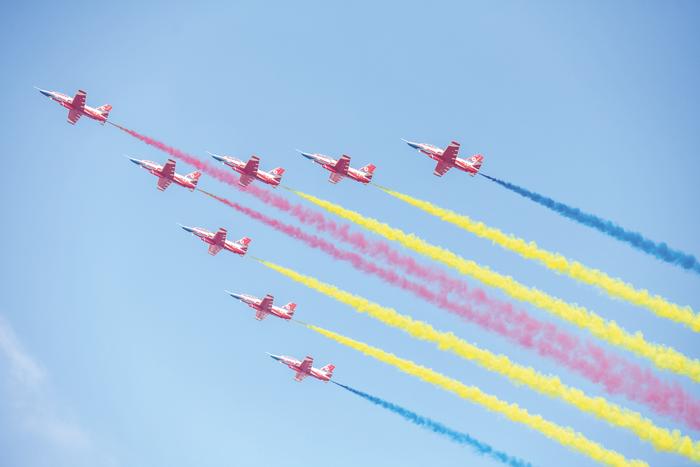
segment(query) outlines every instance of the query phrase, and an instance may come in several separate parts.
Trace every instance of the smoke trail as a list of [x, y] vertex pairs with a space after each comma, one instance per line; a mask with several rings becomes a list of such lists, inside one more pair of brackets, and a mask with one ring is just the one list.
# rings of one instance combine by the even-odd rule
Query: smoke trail
[[306, 327], [332, 340], [392, 366], [401, 371], [474, 403], [505, 416], [515, 422], [523, 424], [537, 431], [567, 447], [577, 451], [594, 460], [610, 466], [631, 466], [638, 467], [647, 466], [646, 462], [639, 460], [630, 460], [616, 452], [605, 448], [569, 427], [563, 427], [547, 420], [539, 415], [534, 415], [514, 403], [508, 403], [482, 391], [479, 387], [465, 385], [459, 381], [380, 349], [316, 326], [307, 324]]
[[422, 200], [379, 186], [375, 185], [384, 192], [404, 202], [420, 209], [432, 215], [488, 240], [525, 258], [538, 261], [546, 267], [557, 272], [565, 274], [584, 283], [598, 287], [613, 297], [625, 300], [633, 304], [647, 308], [658, 316], [683, 324], [696, 332], [700, 332], [700, 315], [695, 313], [689, 306], [682, 307], [669, 301], [658, 295], [652, 295], [646, 290], [639, 290], [617, 278], [612, 278], [602, 271], [588, 267], [578, 262], [570, 260], [560, 254], [550, 252], [540, 248], [533, 242], [528, 242], [511, 234], [507, 234], [497, 229], [471, 219], [467, 216], [437, 206], [427, 201]]
[[646, 238], [641, 234], [633, 231], [627, 230], [611, 221], [603, 219], [595, 215], [583, 212], [579, 209], [556, 201], [550, 198], [528, 190], [517, 185], [480, 173], [486, 178], [518, 194], [550, 209], [581, 224], [595, 229], [611, 237], [628, 244], [635, 248], [666, 262], [679, 266], [685, 269], [700, 273], [700, 263], [693, 255], [671, 248], [665, 242], [658, 243]]
[[331, 285], [268, 261], [258, 260], [263, 265], [301, 284], [349, 306], [359, 312], [364, 313], [388, 326], [400, 329], [416, 339], [434, 343], [441, 351], [448, 351], [466, 360], [474, 362], [483, 368], [506, 377], [517, 385], [522, 384], [542, 394], [559, 399], [572, 405], [582, 411], [593, 415], [615, 426], [630, 430], [641, 439], [650, 443], [659, 451], [676, 453], [695, 461], [700, 461], [700, 442], [696, 442], [687, 436], [682, 436], [676, 429], [674, 432], [657, 426], [650, 420], [638, 413], [624, 408], [601, 397], [590, 397], [580, 390], [566, 385], [557, 377], [545, 375], [532, 368], [514, 363], [505, 355], [494, 354], [462, 339], [449, 332], [438, 331], [429, 324], [402, 314], [391, 308], [385, 307]]
[[398, 405], [340, 383], [331, 381], [338, 386], [383, 408], [388, 410], [421, 427], [448, 438], [453, 441], [459, 444], [466, 445], [472, 448], [479, 454], [487, 456], [504, 464], [514, 467], [531, 467], [530, 463], [502, 452], [496, 450], [491, 446], [472, 437], [468, 434], [454, 430], [436, 421], [418, 414]]
[[485, 310], [480, 311], [470, 306], [453, 302], [444, 293], [435, 293], [422, 284], [413, 282], [391, 270], [380, 267], [366, 260], [362, 255], [340, 249], [330, 242], [234, 202], [199, 189], [204, 194], [258, 221], [329, 255], [335, 259], [349, 262], [358, 270], [375, 275], [390, 284], [396, 286], [485, 329], [495, 332], [522, 347], [533, 350], [580, 374], [591, 381], [602, 385], [608, 394], [621, 394], [631, 400], [645, 404], [658, 413], [671, 417], [686, 424], [692, 428], [700, 430], [700, 403], [694, 399], [677, 384], [667, 385], [652, 373], [631, 362], [609, 354], [603, 349], [590, 342], [581, 342], [578, 338], [551, 324], [538, 321], [522, 311], [516, 312], [508, 303], [488, 303]]
[[611, 344], [619, 346], [650, 360], [658, 367], [684, 375], [700, 383], [700, 361], [690, 358], [668, 346], [647, 342], [641, 332], [631, 334], [620, 327], [613, 321], [606, 321], [601, 317], [581, 306], [568, 303], [534, 288], [525, 286], [509, 276], [502, 275], [445, 249], [433, 245], [412, 234], [407, 234], [403, 231], [330, 202], [299, 191], [293, 190], [294, 193], [329, 212], [333, 213], [389, 240], [395, 241], [410, 249], [472, 277], [488, 285], [502, 290], [513, 298], [530, 303], [576, 325]]

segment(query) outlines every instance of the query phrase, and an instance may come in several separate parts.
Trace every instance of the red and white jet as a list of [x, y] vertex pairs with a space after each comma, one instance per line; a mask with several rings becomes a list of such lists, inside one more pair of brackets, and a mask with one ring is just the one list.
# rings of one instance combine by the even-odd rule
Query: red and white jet
[[345, 177], [352, 179], [361, 183], [366, 184], [370, 182], [373, 176], [374, 171], [376, 167], [374, 164], [369, 164], [359, 169], [350, 168], [350, 157], [344, 154], [337, 160], [321, 154], [315, 154], [298, 151], [305, 157], [320, 165], [331, 173], [329, 178], [329, 182], [335, 184], [342, 180]]
[[466, 172], [472, 176], [476, 175], [480, 169], [484, 159], [481, 154], [476, 154], [468, 159], [462, 159], [457, 157], [460, 146], [459, 142], [453, 141], [444, 150], [432, 145], [423, 143], [417, 143], [404, 140], [411, 147], [426, 155], [438, 163], [434, 170], [434, 175], [441, 177], [453, 167]]
[[68, 115], [67, 120], [70, 124], [74, 124], [84, 115], [95, 120], [103, 124], [107, 121], [112, 106], [108, 104], [95, 108], [86, 105], [86, 92], [82, 90], [78, 90], [74, 97], [72, 97], [56, 91], [47, 91], [36, 87], [41, 94], [57, 102], [68, 110]]
[[294, 314], [297, 305], [291, 302], [281, 307], [273, 305], [274, 296], [268, 294], [262, 299], [253, 296], [225, 291], [231, 296], [245, 303], [256, 311], [255, 318], [258, 320], [263, 320], [268, 314], [286, 320], [291, 320]]
[[192, 191], [196, 188], [201, 172], [195, 171], [184, 176], [176, 173], [175, 170], [176, 163], [173, 159], [168, 159], [165, 165], [162, 166], [152, 161], [135, 159], [130, 157], [129, 158], [133, 163], [142, 167], [152, 174], [158, 177], [157, 186], [158, 190], [163, 191], [167, 189], [170, 185], [173, 182]]
[[259, 163], [260, 159], [254, 155], [246, 162], [230, 156], [222, 156], [211, 153], [208, 153], [216, 160], [222, 162], [240, 174], [239, 184], [244, 187], [249, 185], [252, 181], [256, 179], [275, 188], [280, 184], [285, 169], [280, 167], [275, 168], [268, 172], [259, 170]]
[[227, 230], [220, 227], [216, 234], [199, 227], [189, 227], [181, 225], [183, 229], [199, 237], [201, 240], [209, 245], [208, 249], [209, 255], [215, 255], [223, 249], [233, 252], [242, 256], [246, 254], [249, 245], [252, 240], [248, 237], [244, 237], [237, 241], [233, 242], [226, 240]]
[[296, 372], [295, 379], [296, 381], [300, 382], [309, 375], [324, 382], [328, 382], [332, 378], [332, 374], [335, 368], [334, 364], [329, 364], [319, 369], [312, 367], [313, 361], [312, 357], [308, 356], [302, 361], [286, 356], [279, 356], [267, 353], [269, 356], [287, 366], [291, 369]]

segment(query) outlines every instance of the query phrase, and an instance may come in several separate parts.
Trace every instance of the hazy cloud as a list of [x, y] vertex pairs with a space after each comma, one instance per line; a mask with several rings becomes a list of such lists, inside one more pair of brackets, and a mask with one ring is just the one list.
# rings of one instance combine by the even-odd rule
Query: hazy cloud
[[8, 321], [0, 314], [0, 359], [5, 360], [8, 374], [8, 389], [11, 400], [6, 402], [13, 405], [21, 428], [39, 437], [57, 447], [75, 454], [83, 454], [92, 449], [90, 438], [87, 434], [78, 424], [59, 412], [59, 408], [54, 400], [50, 397], [48, 379], [45, 371], [25, 350]]

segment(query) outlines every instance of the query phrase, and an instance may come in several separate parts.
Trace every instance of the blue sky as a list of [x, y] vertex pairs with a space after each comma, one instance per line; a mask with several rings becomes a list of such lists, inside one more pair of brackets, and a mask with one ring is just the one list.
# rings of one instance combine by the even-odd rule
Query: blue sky
[[[590, 211], [686, 251], [700, 255], [697, 217], [700, 81], [699, 6], [693, 2], [496, 2], [407, 2], [379, 5], [372, 1], [330, 6], [327, 2], [150, 2], [82, 3], [25, 2], [7, 7], [1, 21], [4, 110], [0, 116], [4, 170], [0, 248], [3, 261], [0, 301], [0, 449], [3, 466], [49, 466], [394, 465], [493, 465], [492, 461], [417, 428], [336, 387], [312, 381], [296, 384], [290, 371], [266, 357], [265, 352], [315, 356], [317, 363], [335, 362], [337, 380], [419, 412], [538, 465], [588, 466], [593, 462], [531, 431], [286, 322], [255, 322], [249, 309], [224, 294], [225, 289], [297, 301], [299, 318], [398, 353], [577, 430], [619, 452], [658, 465], [689, 465], [685, 458], [657, 453], [632, 435], [412, 339], [279, 276], [252, 261], [224, 254], [210, 258], [203, 244], [177, 227], [177, 222], [254, 237], [251, 253], [318, 277], [419, 318], [599, 395], [599, 388], [500, 339], [242, 217], [203, 196], [173, 187], [163, 194], [155, 189], [155, 179], [124, 159], [124, 153], [161, 162], [168, 157], [118, 131], [85, 119], [73, 128], [65, 122], [66, 112], [37, 93], [33, 85], [72, 94], [78, 87], [88, 91], [88, 104], [113, 104], [112, 120], [204, 157], [208, 151], [261, 158], [263, 168], [286, 167], [285, 183], [383, 220], [567, 300], [580, 303], [627, 328], [700, 359], [700, 347], [690, 331], [553, 273], [400, 203], [372, 187], [346, 182], [330, 186], [326, 173], [295, 153], [296, 148], [332, 155], [350, 154], [355, 166], [376, 163], [376, 182], [459, 211], [697, 309], [699, 278], [562, 218], [483, 179], [452, 171], [440, 180], [432, 175], [433, 163], [408, 148], [399, 138], [442, 144], [458, 139], [465, 153], [483, 152], [485, 172]], [[274, 215], [278, 213], [205, 176], [200, 186]], [[675, 424], [623, 399], [616, 399], [669, 428]], [[664, 372], [663, 376], [700, 397], [698, 386]], [[547, 313], [523, 304], [535, 317], [553, 321]]]

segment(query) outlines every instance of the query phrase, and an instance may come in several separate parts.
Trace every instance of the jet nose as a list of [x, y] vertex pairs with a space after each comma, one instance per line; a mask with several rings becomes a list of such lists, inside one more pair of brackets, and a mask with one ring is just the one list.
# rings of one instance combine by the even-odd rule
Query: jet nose
[[128, 156], [126, 156], [131, 162], [135, 164], [140, 166], [142, 165], [142, 161], [138, 159], [133, 158]]
[[177, 224], [184, 230], [190, 233], [192, 233], [194, 232], [194, 228], [182, 225], [183, 224]]
[[409, 145], [411, 147], [415, 149], [419, 149], [419, 144], [414, 142], [409, 141], [404, 139], [401, 140], [403, 141]]
[[235, 292], [226, 291], [226, 293], [227, 293], [234, 298], [239, 299], [237, 300], [242, 300], [243, 298], [242, 294], [234, 293]]
[[224, 162], [225, 160], [225, 158], [224, 157], [207, 151], [214, 159], [220, 162]]
[[301, 155], [308, 159], [314, 160], [315, 159], [313, 154], [309, 153], [299, 150], [297, 150]]
[[267, 353], [268, 357], [269, 356], [273, 359], [277, 361], [280, 361], [281, 359], [281, 357], [270, 353]]
[[47, 97], [51, 97], [51, 92], [49, 91], [44, 90], [40, 88], [36, 88], [40, 93]]

